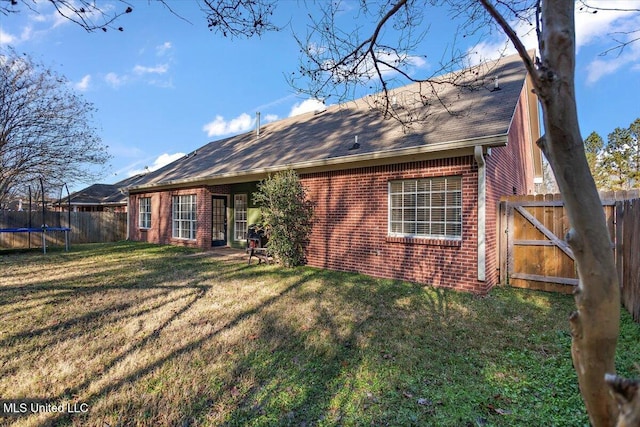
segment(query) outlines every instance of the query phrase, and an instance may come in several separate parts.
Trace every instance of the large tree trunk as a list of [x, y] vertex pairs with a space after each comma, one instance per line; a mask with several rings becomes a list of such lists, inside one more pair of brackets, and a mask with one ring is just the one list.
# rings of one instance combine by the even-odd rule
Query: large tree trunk
[[575, 256], [580, 283], [575, 292], [577, 311], [570, 316], [572, 336], [572, 355], [581, 391], [591, 422], [595, 426], [614, 426], [617, 419], [618, 408], [605, 383], [605, 373], [615, 373], [614, 359], [619, 328], [620, 306], [620, 293], [611, 242], [601, 202], [587, 163], [578, 123], [574, 85], [575, 59], [574, 0], [547, 0], [542, 3], [541, 13], [542, 29], [539, 40], [541, 60], [534, 83], [542, 104], [545, 135], [540, 141], [540, 145], [551, 165], [564, 200], [572, 229], [567, 233], [567, 240]]

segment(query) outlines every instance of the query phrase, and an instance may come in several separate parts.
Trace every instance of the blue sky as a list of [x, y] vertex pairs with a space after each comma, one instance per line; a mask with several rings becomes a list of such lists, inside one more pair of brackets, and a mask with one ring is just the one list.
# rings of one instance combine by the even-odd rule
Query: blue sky
[[[43, 1], [37, 4], [38, 14], [26, 9], [8, 17], [0, 14], [0, 45], [10, 45], [64, 75], [79, 92], [98, 109], [94, 124], [113, 157], [107, 173], [98, 181], [111, 184], [147, 168], [154, 169], [211, 141], [249, 130], [254, 126], [255, 113], [260, 110], [263, 123], [315, 108], [317, 103], [298, 94], [284, 78], [299, 67], [299, 49], [290, 31], [304, 32], [309, 11], [304, 2], [282, 0], [276, 10], [276, 22], [284, 27], [283, 31], [252, 39], [227, 39], [208, 31], [204, 16], [195, 3], [186, 1], [170, 2], [173, 9], [188, 22], [173, 15], [161, 5], [140, 0], [132, 0], [134, 12], [122, 17], [118, 24], [124, 27], [124, 32], [113, 31], [89, 33], [56, 15], [50, 5]], [[630, 45], [620, 54], [599, 55], [612, 45], [614, 38], [623, 39], [632, 37], [621, 32], [640, 29], [640, 14], [601, 11], [596, 14], [577, 13], [577, 52], [576, 86], [581, 130], [585, 138], [593, 130], [604, 137], [616, 127], [626, 127], [640, 115], [640, 42]], [[439, 58], [443, 48], [450, 46], [454, 31], [450, 18], [443, 14], [436, 17], [430, 33], [419, 53], [428, 55], [426, 59], [415, 57], [413, 75], [431, 75], [435, 65], [429, 58]], [[496, 36], [472, 48], [489, 57], [503, 45], [503, 37]], [[606, 1], [593, 2], [609, 7], [640, 8], [640, 0]], [[355, 3], [347, 1], [344, 9], [354, 8], [344, 21], [345, 26], [358, 24]], [[535, 39], [531, 35], [523, 37], [529, 47], [535, 47]]]

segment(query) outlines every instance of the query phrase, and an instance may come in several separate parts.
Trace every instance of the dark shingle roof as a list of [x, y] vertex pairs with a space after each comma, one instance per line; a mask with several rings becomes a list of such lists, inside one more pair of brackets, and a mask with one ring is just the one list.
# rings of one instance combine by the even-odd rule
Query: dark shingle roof
[[[501, 136], [504, 144], [519, 97], [525, 83], [526, 71], [519, 57], [515, 54], [495, 62], [482, 64], [474, 68], [442, 77], [439, 83], [421, 86], [417, 83], [393, 90], [389, 98], [397, 101], [395, 110], [402, 119], [420, 118], [408, 127], [393, 119], [385, 119], [375, 107], [377, 96], [370, 96], [343, 104], [330, 106], [324, 112], [303, 114], [261, 126], [259, 139], [254, 131], [209, 143], [192, 153], [146, 176], [131, 188], [141, 188], [204, 181], [222, 177], [238, 176], [290, 167], [297, 169], [325, 163], [357, 161], [369, 156], [389, 157], [391, 164], [393, 155], [413, 149], [448, 150], [477, 144], [479, 139]], [[495, 76], [499, 77], [500, 90], [493, 91]], [[475, 90], [463, 87], [471, 80], [476, 81]], [[357, 137], [359, 148], [350, 150]]]
[[[120, 189], [135, 185], [143, 181], [145, 175], [137, 175], [125, 179], [113, 184], [93, 184], [81, 190], [70, 194], [71, 204], [78, 205], [125, 205], [127, 202], [127, 196], [121, 193]], [[65, 206], [68, 202], [68, 198], [64, 197], [55, 203]]]

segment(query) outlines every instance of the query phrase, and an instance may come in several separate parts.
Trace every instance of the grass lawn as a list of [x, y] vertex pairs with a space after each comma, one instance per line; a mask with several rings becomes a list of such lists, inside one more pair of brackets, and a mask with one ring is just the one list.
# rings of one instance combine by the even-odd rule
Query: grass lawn
[[[71, 252], [0, 252], [0, 399], [36, 398], [52, 404], [76, 403], [80, 413], [64, 414], [49, 412], [0, 420], [1, 425], [156, 426], [548, 426], [583, 426], [588, 424], [570, 358], [570, 341], [567, 318], [574, 304], [571, 296], [502, 288], [482, 297], [409, 283], [308, 268], [284, 269], [271, 265], [246, 265], [246, 258], [230, 260], [181, 248], [130, 243], [102, 245], [76, 245]], [[640, 358], [640, 328], [624, 310], [617, 368], [623, 375], [638, 376], [634, 363]]]

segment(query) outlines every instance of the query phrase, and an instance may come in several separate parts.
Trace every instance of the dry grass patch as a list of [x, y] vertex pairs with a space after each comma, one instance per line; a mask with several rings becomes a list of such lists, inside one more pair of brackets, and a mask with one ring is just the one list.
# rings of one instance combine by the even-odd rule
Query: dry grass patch
[[[179, 426], [194, 425], [264, 426], [403, 425], [584, 425], [587, 421], [579, 396], [569, 354], [570, 341], [565, 320], [573, 301], [565, 296], [499, 288], [485, 298], [406, 283], [306, 268], [282, 269], [276, 266], [247, 266], [245, 259], [225, 259], [175, 247], [122, 243], [118, 244], [77, 246], [71, 253], [0, 253], [3, 278], [0, 287], [0, 395], [3, 399], [36, 398], [51, 402], [87, 403], [89, 412], [76, 414], [45, 413], [1, 420], [5, 425]], [[620, 370], [632, 373], [633, 355], [639, 354], [640, 329], [625, 316]]]

